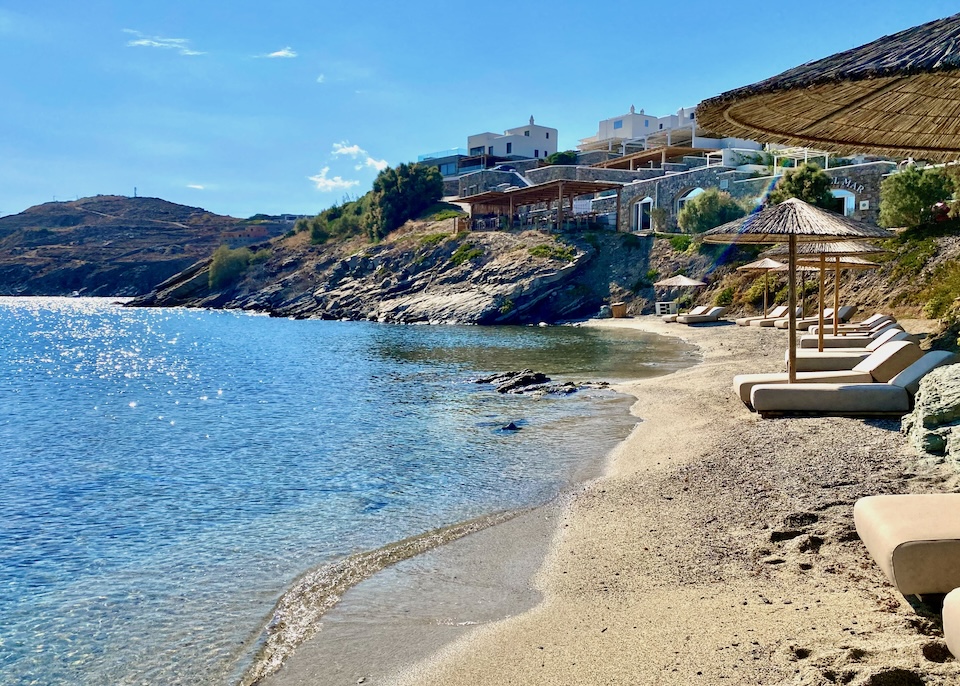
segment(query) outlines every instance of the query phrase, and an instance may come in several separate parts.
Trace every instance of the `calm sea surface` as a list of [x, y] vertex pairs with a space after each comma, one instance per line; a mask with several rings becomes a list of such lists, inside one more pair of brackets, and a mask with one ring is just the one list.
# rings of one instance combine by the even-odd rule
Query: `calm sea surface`
[[[284, 320], [238, 313], [120, 308], [101, 298], [0, 298], [0, 684], [230, 684], [248, 664], [275, 602], [301, 572], [365, 550], [483, 514], [545, 502], [590, 469], [636, 422], [628, 415], [629, 400], [606, 391], [585, 391], [565, 399], [503, 396], [468, 380], [483, 373], [531, 367], [559, 379], [622, 379], [665, 373], [693, 363], [693, 352], [674, 341], [634, 333], [576, 328], [403, 327], [379, 324]], [[523, 428], [516, 433], [499, 430], [511, 420]]]

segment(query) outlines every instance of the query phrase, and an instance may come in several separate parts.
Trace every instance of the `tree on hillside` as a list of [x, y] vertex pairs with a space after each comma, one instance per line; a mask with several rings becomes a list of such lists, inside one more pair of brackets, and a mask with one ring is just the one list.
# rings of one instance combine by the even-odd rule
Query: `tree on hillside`
[[831, 178], [824, 171], [814, 164], [804, 163], [792, 170], [785, 173], [769, 196], [769, 203], [777, 204], [787, 199], [794, 197], [819, 207], [830, 210], [834, 208], [836, 201], [831, 192]]
[[711, 187], [685, 203], [683, 208], [678, 215], [678, 223], [683, 230], [689, 233], [701, 233], [715, 227], [743, 216], [747, 211], [727, 193]]
[[556, 152], [546, 157], [544, 161], [549, 165], [577, 165], [577, 152], [573, 150], [566, 150], [568, 151]]
[[934, 204], [948, 201], [953, 197], [954, 183], [940, 168], [920, 168], [914, 165], [909, 165], [901, 171], [883, 179], [881, 184], [880, 225], [886, 227], [905, 227], [912, 228], [932, 221]]
[[440, 200], [443, 192], [443, 180], [437, 168], [420, 164], [407, 164], [403, 163], [395, 168], [387, 168], [380, 172], [374, 182], [371, 212], [367, 225], [371, 240], [379, 240], [408, 220], [417, 216], [427, 208]]

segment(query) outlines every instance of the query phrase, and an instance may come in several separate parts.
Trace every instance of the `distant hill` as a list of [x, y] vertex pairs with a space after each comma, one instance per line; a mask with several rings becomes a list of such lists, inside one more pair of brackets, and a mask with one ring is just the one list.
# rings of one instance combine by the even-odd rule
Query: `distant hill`
[[78, 292], [84, 295], [129, 296], [145, 293], [161, 282], [211, 254], [222, 242], [235, 246], [265, 240], [282, 234], [293, 226], [278, 218], [255, 217], [249, 220], [213, 214], [201, 208], [180, 205], [156, 198], [112, 196], [95, 196], [74, 201], [46, 203], [32, 207], [19, 214], [0, 217], [0, 295], [67, 295]]

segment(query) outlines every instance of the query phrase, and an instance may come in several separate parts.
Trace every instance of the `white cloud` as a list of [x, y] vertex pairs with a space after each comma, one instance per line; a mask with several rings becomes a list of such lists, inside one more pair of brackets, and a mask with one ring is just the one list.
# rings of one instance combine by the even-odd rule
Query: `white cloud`
[[346, 180], [339, 176], [328, 178], [327, 175], [330, 171], [330, 167], [324, 167], [318, 175], [308, 177], [308, 179], [314, 183], [317, 189], [322, 192], [327, 192], [345, 190], [359, 185], [359, 180]]
[[199, 190], [203, 190], [206, 188], [202, 185], [196, 184], [187, 184], [187, 188]]
[[127, 42], [127, 47], [146, 47], [175, 50], [181, 55], [188, 56], [193, 56], [206, 54], [203, 52], [194, 50], [189, 47], [189, 40], [181, 38], [166, 38], [154, 36], [146, 36], [137, 30], [129, 29], [122, 29], [123, 32], [135, 36], [135, 38]]
[[290, 47], [288, 46], [274, 52], [263, 55], [261, 57], [272, 58], [293, 58], [297, 57], [297, 53]]
[[363, 149], [358, 144], [350, 145], [346, 140], [339, 143], [334, 143], [332, 153], [339, 156], [344, 155], [349, 156], [356, 160], [362, 158], [362, 163], [354, 166], [355, 170], [360, 170], [366, 167], [371, 167], [380, 172], [388, 166], [387, 160], [379, 160], [372, 157]]
[[317, 77], [316, 82], [319, 83], [323, 84], [326, 80], [326, 76], [323, 74], [321, 74]]

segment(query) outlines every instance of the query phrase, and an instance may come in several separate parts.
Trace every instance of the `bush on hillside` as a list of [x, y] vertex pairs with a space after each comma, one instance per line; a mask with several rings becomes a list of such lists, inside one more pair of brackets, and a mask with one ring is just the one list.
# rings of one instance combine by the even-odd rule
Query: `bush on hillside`
[[740, 218], [746, 214], [746, 210], [727, 193], [711, 187], [688, 201], [678, 215], [678, 224], [685, 231], [689, 233], [701, 233], [727, 222]]
[[379, 173], [373, 184], [370, 220], [368, 227], [370, 239], [375, 241], [380, 239], [401, 226], [405, 222], [420, 215], [425, 209], [438, 202], [442, 196], [443, 188], [443, 179], [436, 167], [419, 164], [407, 164], [403, 163], [394, 168], [386, 168]]
[[214, 253], [208, 272], [208, 284], [211, 289], [220, 289], [230, 285], [243, 275], [249, 266], [253, 255], [248, 248], [231, 249], [226, 245], [221, 245]]
[[769, 203], [776, 204], [793, 197], [825, 209], [832, 210], [835, 206], [836, 201], [831, 192], [832, 181], [830, 176], [815, 164], [805, 163], [792, 170], [785, 172], [769, 196]]
[[881, 183], [880, 224], [885, 227], [904, 227], [913, 228], [935, 221], [935, 206], [939, 203], [945, 203], [953, 198], [954, 185], [951, 179], [939, 168], [929, 168], [921, 169], [914, 165], [910, 165], [902, 170], [883, 179]]

